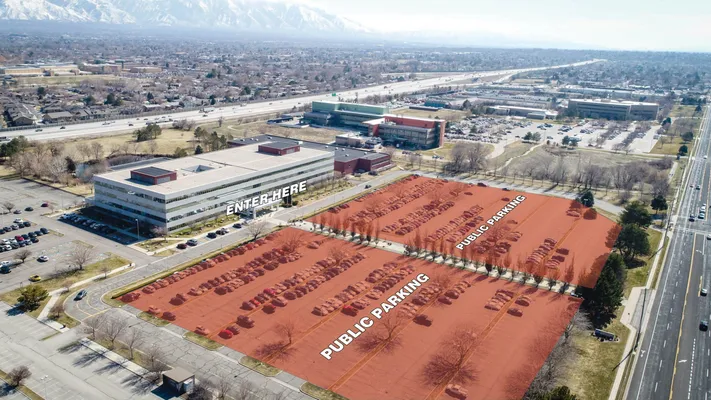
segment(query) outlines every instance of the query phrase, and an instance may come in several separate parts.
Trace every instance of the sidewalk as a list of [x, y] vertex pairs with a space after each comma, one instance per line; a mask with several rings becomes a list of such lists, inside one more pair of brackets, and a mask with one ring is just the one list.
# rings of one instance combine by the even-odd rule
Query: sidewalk
[[[48, 302], [38, 315], [37, 320], [61, 333], [66, 332], [70, 330], [66, 326], [48, 318], [49, 312], [63, 294], [67, 292], [65, 289], [58, 289], [49, 293], [50, 298]], [[103, 273], [77, 282], [73, 284], [69, 287], [69, 291], [74, 288], [82, 286], [99, 279], [103, 277]], [[135, 264], [128, 264], [110, 271], [106, 275], [107, 277], [133, 267]]]

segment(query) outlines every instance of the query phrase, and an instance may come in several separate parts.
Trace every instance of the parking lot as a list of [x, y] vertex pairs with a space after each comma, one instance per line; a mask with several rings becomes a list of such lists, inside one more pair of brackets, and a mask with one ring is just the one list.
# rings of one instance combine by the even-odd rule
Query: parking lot
[[[610, 151], [623, 151], [628, 146], [630, 153], [649, 153], [653, 148], [658, 138], [656, 134], [657, 126], [653, 124], [642, 127], [643, 123], [633, 122], [628, 123], [605, 121], [587, 121], [582, 123], [569, 125], [553, 124], [548, 121], [533, 121], [510, 117], [482, 117], [464, 121], [452, 125], [451, 130], [444, 136], [449, 140], [462, 140], [496, 144], [503, 143], [509, 143], [515, 140], [521, 140], [529, 133], [539, 133], [542, 142], [549, 141], [553, 144], [561, 144], [566, 136], [571, 139], [577, 141], [579, 147], [593, 147]], [[607, 135], [606, 131], [614, 126], [614, 133]]]

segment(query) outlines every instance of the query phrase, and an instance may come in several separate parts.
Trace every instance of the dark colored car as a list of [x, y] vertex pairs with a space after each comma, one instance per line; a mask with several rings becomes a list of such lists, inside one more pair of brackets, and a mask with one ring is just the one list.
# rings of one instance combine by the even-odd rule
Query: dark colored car
[[704, 320], [703, 319], [700, 323], [699, 327], [701, 331], [707, 331], [708, 329], [708, 321]]
[[87, 295], [87, 291], [85, 290], [80, 290], [75, 297], [75, 301], [76, 299], [77, 301], [82, 299]]
[[35, 238], [37, 236], [34, 232], [30, 232], [27, 234], [29, 237], [30, 238]]
[[49, 203], [47, 202], [43, 202], [41, 205], [41, 207], [48, 207], [49, 205]]
[[476, 186], [481, 187], [486, 187], [488, 186], [484, 183], [480, 182], [476, 184], [478, 185]]
[[37, 236], [41, 236], [45, 234], [43, 233], [39, 230], [35, 231], [34, 230], [34, 234]]
[[40, 228], [40, 231], [44, 234], [48, 234], [49, 232], [49, 230], [45, 228]]
[[233, 228], [239, 229], [242, 228], [242, 224], [238, 223], [235, 223], [233, 226]]
[[34, 211], [33, 207], [29, 207], [29, 206], [25, 208], [25, 211], [29, 212]]
[[65, 126], [61, 126], [60, 129], [61, 130], [63, 130], [67, 128]]
[[224, 235], [225, 233], [226, 232], [221, 229], [218, 230], [214, 232], [218, 235]]
[[19, 210], [16, 210], [12, 213], [17, 214], [22, 214], [22, 211], [18, 209]]
[[178, 249], [185, 249], [187, 248], [187, 244], [185, 243], [179, 243], [177, 246]]
[[215, 239], [217, 236], [217, 234], [215, 232], [211, 232], [207, 234], [207, 237], [211, 239]]
[[24, 227], [30, 227], [31, 225], [32, 224], [28, 221], [24, 221], [23, 224]]
[[31, 237], [27, 234], [23, 234], [21, 235], [25, 240], [29, 240], [30, 238]]

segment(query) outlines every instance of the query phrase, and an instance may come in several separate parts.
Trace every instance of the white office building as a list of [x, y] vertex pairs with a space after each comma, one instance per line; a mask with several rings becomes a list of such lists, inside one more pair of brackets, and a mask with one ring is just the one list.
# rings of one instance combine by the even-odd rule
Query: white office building
[[93, 204], [103, 210], [130, 221], [137, 220], [146, 225], [163, 227], [171, 231], [179, 230], [201, 221], [216, 217], [236, 208], [235, 203], [243, 214], [253, 217], [262, 209], [274, 207], [282, 202], [281, 193], [308, 190], [309, 184], [325, 179], [333, 174], [334, 152], [301, 147], [298, 142], [293, 143], [273, 142], [251, 145], [144, 165], [135, 169], [124, 169], [95, 176]]
[[660, 106], [656, 103], [608, 100], [606, 99], [570, 99], [568, 102], [568, 110], [570, 114], [585, 118], [603, 118], [615, 120], [652, 120], [656, 119]]

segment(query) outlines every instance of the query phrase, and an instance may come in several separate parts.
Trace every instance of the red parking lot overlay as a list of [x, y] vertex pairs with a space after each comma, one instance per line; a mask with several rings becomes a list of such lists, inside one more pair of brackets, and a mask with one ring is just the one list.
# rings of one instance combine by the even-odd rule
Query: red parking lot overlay
[[[451, 399], [465, 393], [469, 399], [520, 399], [579, 306], [579, 299], [476, 273], [290, 228], [232, 250], [122, 296], [122, 300], [138, 308], [354, 400], [374, 400]], [[362, 331], [354, 326], [363, 322], [366, 316], [373, 324]], [[333, 349], [329, 360], [321, 354], [325, 348]], [[347, 346], [340, 339], [345, 333], [351, 337]], [[405, 287], [412, 287], [411, 293], [402, 292]]]
[[573, 200], [487, 187], [447, 180], [411, 176], [400, 181], [347, 203], [332, 208], [309, 219], [311, 223], [371, 236], [378, 232], [379, 238], [404, 244], [411, 248], [449, 254], [468, 260], [542, 276], [580, 286], [593, 288], [620, 230], [616, 223]]

